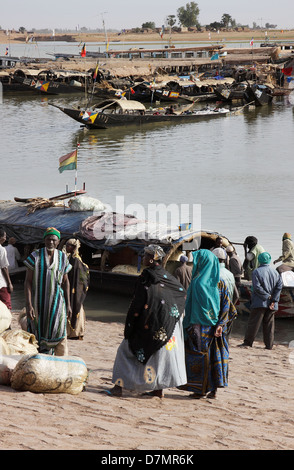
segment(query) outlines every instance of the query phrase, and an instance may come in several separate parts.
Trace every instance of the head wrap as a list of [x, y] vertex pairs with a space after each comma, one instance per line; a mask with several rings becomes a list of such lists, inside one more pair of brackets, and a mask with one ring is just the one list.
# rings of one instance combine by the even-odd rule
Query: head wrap
[[[72, 238], [67, 240], [65, 246], [68, 245], [66, 244], [73, 245], [75, 247], [74, 250], [72, 254], [74, 257], [78, 255], [79, 249], [81, 245], [80, 241], [78, 239]], [[65, 250], [66, 252], [66, 247]]]
[[291, 239], [291, 234], [286, 232], [285, 234], [284, 232], [283, 239], [283, 240], [286, 239]]
[[149, 246], [145, 247], [144, 252], [145, 253], [152, 255], [154, 260], [162, 260], [163, 257], [164, 259], [165, 254], [164, 250], [158, 245], [150, 244]]
[[232, 245], [228, 245], [226, 248], [226, 252], [229, 253], [235, 252], [234, 251], [234, 249]]
[[227, 255], [225, 249], [221, 248], [216, 248], [212, 250], [212, 252], [216, 257], [217, 255], [217, 258], [225, 260], [227, 257]]
[[198, 324], [207, 326], [211, 326], [217, 324], [220, 308], [220, 296], [218, 286], [220, 279], [220, 264], [217, 258], [210, 250], [200, 249], [200, 250], [193, 252], [193, 266], [192, 279], [188, 289], [187, 296], [184, 321], [183, 326], [186, 328], [193, 324]]
[[48, 227], [44, 233], [43, 238], [44, 238], [50, 235], [54, 235], [58, 237], [60, 240], [60, 233], [56, 228], [52, 227]]
[[271, 255], [267, 252], [262, 252], [264, 253], [260, 253], [258, 257], [258, 262], [262, 265], [266, 264], [270, 264], [271, 260]]
[[181, 255], [180, 259], [180, 263], [181, 261], [183, 263], [188, 261], [188, 257], [184, 255]]

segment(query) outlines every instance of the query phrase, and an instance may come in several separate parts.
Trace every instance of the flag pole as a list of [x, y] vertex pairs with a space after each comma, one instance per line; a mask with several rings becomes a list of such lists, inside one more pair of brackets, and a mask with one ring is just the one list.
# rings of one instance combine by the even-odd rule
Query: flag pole
[[76, 147], [76, 161], [75, 176], [75, 194], [76, 196], [77, 188], [77, 177], [78, 175], [77, 166], [78, 152], [79, 142], [77, 142]]

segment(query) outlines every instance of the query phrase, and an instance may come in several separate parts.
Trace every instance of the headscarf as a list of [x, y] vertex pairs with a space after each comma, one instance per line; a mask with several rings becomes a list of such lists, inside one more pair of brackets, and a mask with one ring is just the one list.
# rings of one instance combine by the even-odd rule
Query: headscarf
[[291, 239], [291, 234], [286, 232], [285, 234], [284, 232], [283, 239], [283, 240], [287, 239]]
[[225, 250], [226, 249], [220, 248], [216, 248], [212, 250], [212, 252], [218, 259], [225, 260], [227, 258], [227, 254]]
[[264, 252], [260, 254], [259, 253], [258, 259], [258, 263], [259, 261], [260, 265], [265, 265], [270, 264], [271, 260], [271, 256], [268, 252]]
[[[75, 248], [72, 254], [73, 257], [78, 257], [79, 255], [79, 249], [81, 245], [80, 241], [78, 239], [72, 238], [67, 240], [65, 245], [68, 244], [75, 246]], [[65, 249], [66, 251], [66, 246]]]
[[218, 259], [210, 250], [201, 249], [193, 253], [193, 264], [192, 279], [188, 290], [185, 311], [184, 323], [183, 324], [185, 329], [194, 324], [198, 324], [208, 326], [212, 326], [217, 323], [220, 309], [220, 298], [218, 286], [220, 279], [220, 265]]
[[229, 253], [235, 252], [234, 251], [234, 249], [232, 245], [228, 245], [226, 248], [226, 252]]
[[180, 260], [181, 263], [184, 263], [188, 261], [188, 257], [184, 255], [181, 255]]
[[48, 227], [44, 233], [43, 238], [44, 238], [50, 235], [54, 235], [58, 237], [60, 240], [60, 233], [56, 228], [52, 227]]
[[164, 250], [159, 245], [151, 244], [150, 245], [144, 248], [144, 253], [146, 253], [153, 256], [154, 260], [161, 260], [164, 258], [165, 254]]

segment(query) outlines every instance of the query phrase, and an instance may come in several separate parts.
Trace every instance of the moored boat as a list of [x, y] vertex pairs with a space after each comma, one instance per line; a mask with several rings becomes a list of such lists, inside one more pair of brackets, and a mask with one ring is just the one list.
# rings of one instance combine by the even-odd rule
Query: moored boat
[[[8, 237], [16, 237], [18, 248], [23, 257], [28, 256], [30, 252], [43, 244], [43, 236], [45, 229], [49, 226], [55, 226], [61, 233], [61, 242], [59, 248], [61, 249], [67, 239], [74, 237], [79, 239], [81, 243], [80, 253], [84, 262], [90, 267], [90, 287], [95, 291], [101, 290], [115, 294], [132, 295], [138, 276], [142, 271], [142, 255], [145, 247], [150, 243], [160, 244], [166, 253], [162, 264], [172, 275], [179, 264], [179, 258], [183, 253], [187, 254], [199, 249], [210, 249], [214, 246], [217, 237], [222, 236], [224, 246], [233, 245], [227, 237], [215, 231], [209, 230], [194, 230], [188, 226], [180, 228], [172, 228], [140, 220], [131, 215], [103, 211], [103, 204], [100, 209], [74, 210], [74, 198], [71, 205], [59, 207], [46, 207], [35, 212], [28, 210], [29, 203], [6, 201], [0, 202], [0, 224], [6, 232]], [[294, 317], [294, 287], [285, 285], [282, 290], [279, 305], [279, 309], [276, 314], [276, 318], [289, 318]], [[242, 280], [240, 291], [240, 298], [236, 307], [239, 314], [247, 316], [250, 310], [251, 286], [250, 282]], [[83, 199], [81, 194], [77, 200]], [[80, 206], [87, 207], [85, 203]]]
[[271, 88], [270, 86], [263, 84], [259, 84], [256, 83], [252, 84], [248, 84], [244, 94], [245, 99], [248, 103], [253, 102], [255, 103], [255, 106], [261, 106], [268, 105], [272, 102], [273, 98], [273, 89], [274, 87]]
[[116, 100], [106, 100], [88, 109], [78, 109], [61, 107], [51, 103], [51, 105], [59, 109], [64, 113], [81, 124], [90, 129], [106, 129], [118, 126], [154, 124], [164, 122], [180, 123], [181, 122], [195, 122], [202, 119], [211, 118], [228, 115], [231, 111], [226, 108], [215, 108], [211, 109], [207, 107], [201, 110], [192, 110], [193, 103], [178, 110], [171, 110], [171, 108], [159, 109], [146, 109], [143, 103], [131, 100]]
[[16, 71], [13, 78], [15, 82], [20, 84], [23, 88], [36, 93], [52, 95], [80, 93], [85, 93], [92, 81], [92, 77], [90, 73], [85, 73], [65, 71], [57, 71], [45, 70], [39, 72], [37, 76], [28, 76], [20, 71]]

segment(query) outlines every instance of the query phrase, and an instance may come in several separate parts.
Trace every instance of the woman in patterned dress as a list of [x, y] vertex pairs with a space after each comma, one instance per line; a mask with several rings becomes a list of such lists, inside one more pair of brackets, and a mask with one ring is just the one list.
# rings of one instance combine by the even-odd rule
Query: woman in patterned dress
[[197, 398], [204, 397], [215, 398], [217, 388], [228, 386], [228, 362], [229, 358], [228, 335], [231, 325], [237, 314], [235, 307], [230, 301], [226, 284], [220, 277], [220, 269], [217, 257], [210, 250], [201, 249], [193, 253], [193, 266], [192, 279], [187, 294], [187, 299], [185, 309], [185, 316], [183, 324], [185, 337], [187, 384], [182, 389], [194, 392], [190, 397]]
[[178, 281], [161, 266], [161, 262], [166, 253], [159, 245], [149, 245], [145, 250], [143, 263], [146, 267], [138, 279], [134, 296], [127, 314], [124, 332], [124, 339], [118, 349], [113, 370], [113, 379], [114, 387], [106, 392], [112, 395], [121, 396], [123, 388], [139, 392], [146, 392], [150, 395], [162, 398], [164, 388], [176, 387], [186, 383], [186, 378], [182, 321], [184, 310], [186, 291]]

